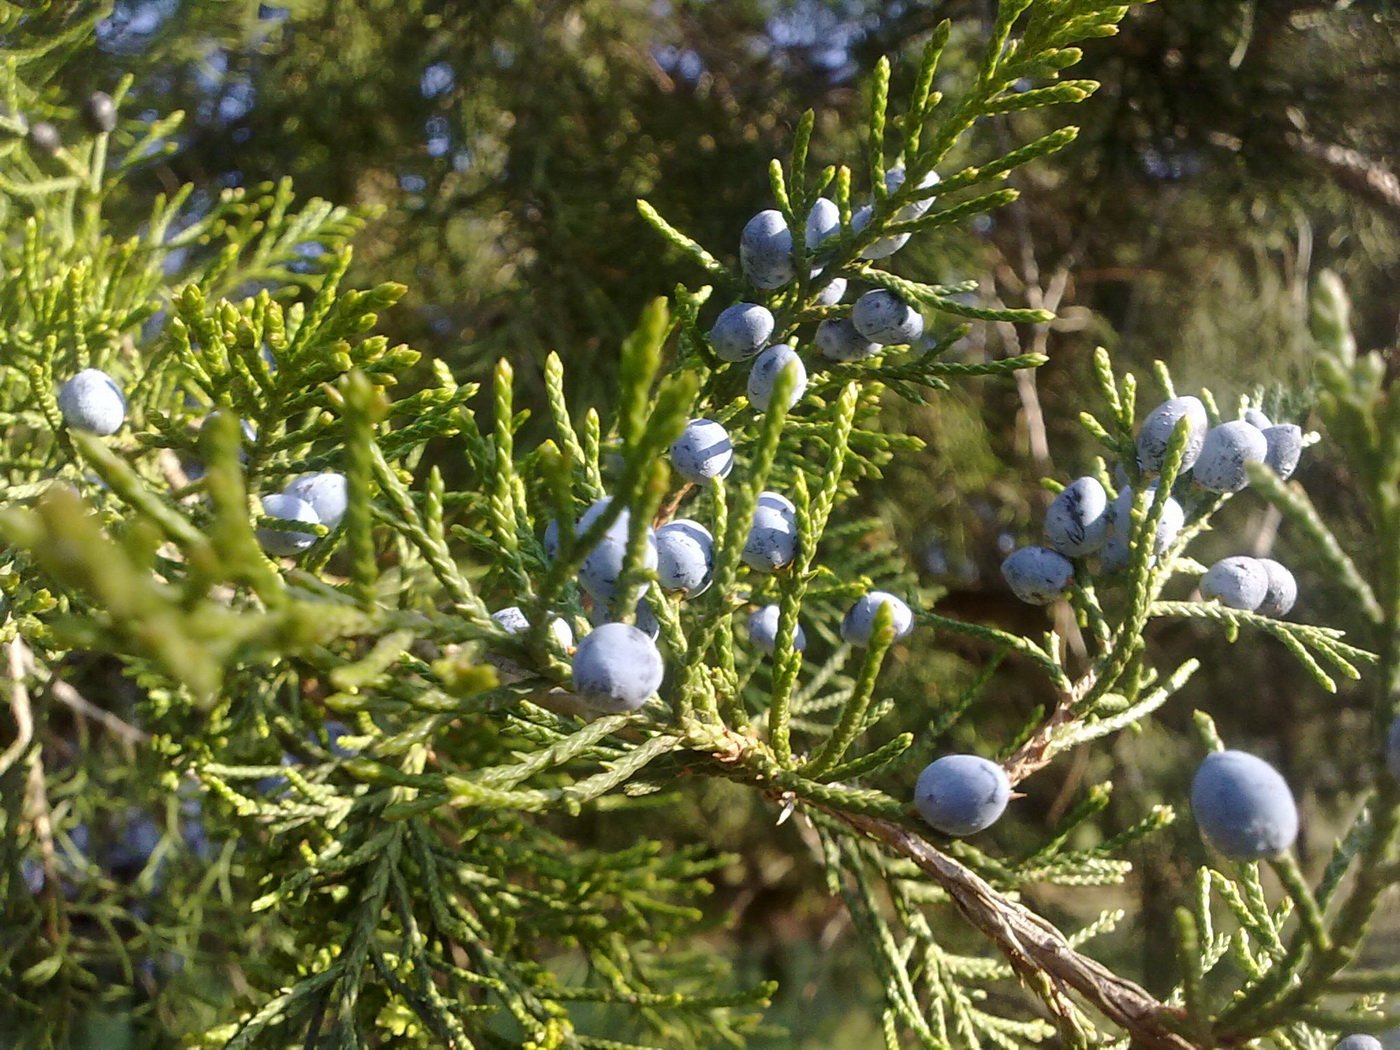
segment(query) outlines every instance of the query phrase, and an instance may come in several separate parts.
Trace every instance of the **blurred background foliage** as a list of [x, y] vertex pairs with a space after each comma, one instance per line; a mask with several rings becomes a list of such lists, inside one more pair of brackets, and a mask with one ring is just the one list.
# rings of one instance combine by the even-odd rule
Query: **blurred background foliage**
[[[784, 153], [802, 110], [818, 111], [813, 163], [856, 162], [867, 71], [882, 53], [893, 56], [897, 86], [910, 78], [928, 29], [952, 18], [955, 46], [939, 77], [957, 81], [990, 15], [982, 0], [303, 0], [122, 0], [109, 8], [51, 5], [24, 28], [37, 39], [75, 30], [49, 99], [57, 125], [75, 124], [81, 98], [136, 73], [126, 112], [150, 121], [179, 108], [188, 112], [176, 153], [151, 164], [124, 188], [133, 225], [156, 193], [193, 181], [192, 217], [223, 188], [293, 176], [298, 192], [370, 210], [350, 278], [358, 285], [402, 280], [411, 290], [381, 330], [447, 362], [461, 380], [482, 377], [501, 354], [528, 380], [552, 349], [564, 356], [576, 405], [606, 401], [618, 344], [647, 300], [701, 276], [645, 227], [633, 204], [640, 196], [722, 258], [733, 259], [742, 223], [770, 203], [766, 161]], [[1400, 75], [1400, 14], [1384, 3], [1278, 0], [1166, 0], [1131, 11], [1118, 38], [1091, 45], [1076, 75], [1103, 81], [1101, 92], [1075, 110], [1080, 140], [1017, 179], [1022, 199], [990, 220], [916, 240], [895, 267], [923, 281], [979, 279], [984, 300], [1054, 308], [1061, 318], [1046, 331], [979, 325], [955, 352], [974, 360], [1043, 345], [1051, 359], [1032, 379], [964, 385], [921, 406], [890, 402], [885, 425], [921, 435], [930, 451], [894, 462], [862, 508], [883, 523], [868, 542], [898, 549], [925, 607], [1026, 632], [1044, 631], [1043, 613], [1015, 602], [996, 569], [1008, 549], [1037, 538], [1045, 474], [1065, 481], [1088, 468], [1089, 446], [1076, 421], [1090, 391], [1089, 356], [1100, 342], [1143, 379], [1161, 357], [1185, 390], [1208, 384], [1227, 405], [1241, 393], [1262, 394], [1276, 421], [1309, 421], [1307, 291], [1320, 269], [1335, 269], [1350, 287], [1360, 348], [1389, 348], [1396, 342], [1400, 188], [1384, 162], [1400, 153], [1400, 108], [1384, 104]], [[1187, 623], [1161, 629], [1154, 645], [1205, 662], [1183, 696], [1139, 733], [1058, 764], [1013, 811], [1027, 843], [1089, 782], [1119, 784], [1104, 835], [1135, 821], [1154, 803], [1179, 802], [1195, 758], [1189, 707], [1209, 709], [1231, 743], [1271, 757], [1297, 787], [1307, 815], [1301, 855], [1312, 866], [1354, 807], [1366, 714], [1308, 682], [1270, 639], [1248, 636], [1232, 647]], [[739, 859], [715, 878], [713, 943], [751, 976], [785, 981], [770, 1020], [794, 1030], [770, 1046], [872, 1046], [877, 1011], [851, 1007], [876, 989], [820, 879], [796, 821], [779, 828], [757, 799], [725, 784], [710, 784], [654, 818], [650, 831], [678, 841], [710, 839]], [[1175, 980], [1169, 916], [1204, 852], [1189, 820], [1142, 846], [1128, 922], [1098, 953], [1158, 993]], [[1363, 630], [1322, 575], [1295, 561], [1287, 534], [1257, 501], [1239, 500], [1196, 556], [1274, 550], [1304, 584], [1295, 618]], [[884, 685], [908, 714], [886, 730], [915, 729], [978, 674], [983, 656], [954, 642], [935, 652], [922, 631]], [[998, 669], [978, 719], [993, 752], [1044, 698], [1010, 664]], [[1329, 456], [1325, 439], [1306, 455], [1299, 477], [1344, 539], [1352, 501], [1346, 465]], [[983, 121], [956, 162], [1035, 135], [1039, 114]], [[584, 830], [603, 848], [629, 845], [638, 831], [602, 822]], [[1008, 820], [998, 842], [1014, 851], [1019, 836]], [[1087, 914], [1116, 902], [1079, 900]], [[1060, 900], [1035, 899], [1053, 919]], [[437, 452], [450, 476], [454, 449]]]

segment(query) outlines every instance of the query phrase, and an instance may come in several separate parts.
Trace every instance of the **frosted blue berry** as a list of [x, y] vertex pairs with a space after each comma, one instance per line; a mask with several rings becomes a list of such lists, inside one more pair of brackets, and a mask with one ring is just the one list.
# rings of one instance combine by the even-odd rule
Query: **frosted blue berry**
[[[1184, 523], [1184, 512], [1179, 503], [1169, 495], [1165, 501], [1154, 542], [1154, 555], [1163, 554], [1175, 540]], [[1113, 516], [1112, 529], [1125, 544], [1132, 532], [1131, 512], [1135, 494], [1132, 489], [1124, 488], [1114, 501], [1112, 511]], [[1155, 496], [1156, 484], [1148, 485], [1148, 494], [1144, 501], [1144, 514], [1149, 513]]]
[[796, 522], [796, 508], [790, 499], [778, 492], [765, 490], [757, 496], [755, 516], [770, 512], [775, 512], [783, 518], [790, 522]]
[[1074, 577], [1074, 565], [1068, 558], [1056, 551], [1044, 547], [1032, 546], [1019, 549], [1004, 560], [1001, 567], [1002, 574], [1016, 596], [1021, 600], [1030, 604], [1043, 605], [1053, 602], [1064, 594]]
[[1010, 797], [1010, 783], [1000, 765], [975, 755], [957, 754], [943, 757], [925, 767], [915, 785], [914, 804], [923, 819], [937, 830], [954, 837], [968, 836], [987, 829], [1003, 815]]
[[1106, 574], [1112, 575], [1127, 567], [1131, 557], [1131, 550], [1122, 536], [1115, 529], [1111, 529], [1104, 544], [1099, 553], [1099, 566], [1101, 571]]
[[[861, 257], [870, 260], [888, 257], [904, 246], [912, 235], [906, 232], [878, 239], [863, 251]], [[911, 221], [924, 215], [933, 204], [933, 196], [903, 205], [893, 216], [895, 222]], [[905, 169], [897, 167], [886, 173], [885, 181], [887, 192], [892, 194], [901, 188], [906, 180]], [[864, 229], [869, 222], [873, 211], [873, 203], [861, 207], [852, 217], [852, 228], [857, 231]], [[920, 182], [920, 189], [927, 189], [937, 184], [939, 180], [937, 173], [929, 172]]]
[[815, 298], [815, 304], [819, 306], [833, 306], [840, 302], [846, 293], [848, 284], [846, 278], [834, 278], [821, 288]]
[[873, 342], [885, 345], [909, 344], [919, 338], [923, 331], [923, 319], [921, 314], [892, 292], [885, 289], [874, 289], [861, 296], [856, 302], [852, 311], [851, 319], [856, 331]]
[[686, 598], [694, 597], [708, 588], [711, 582], [714, 558], [714, 540], [708, 529], [698, 522], [688, 519], [677, 519], [664, 525], [656, 531], [656, 546], [658, 554], [657, 580], [664, 590], [680, 590]]
[[1384, 1050], [1384, 1045], [1378, 1038], [1365, 1034], [1354, 1034], [1345, 1037], [1334, 1045], [1333, 1050]]
[[[530, 625], [522, 610], [517, 606], [510, 606], [491, 614], [493, 619], [510, 634], [521, 634], [528, 631]], [[574, 641], [573, 632], [566, 620], [560, 617], [554, 617], [550, 623], [550, 633], [559, 646], [566, 650], [572, 648]]]
[[1268, 762], [1245, 752], [1231, 750], [1211, 753], [1202, 763], [1193, 779], [1191, 799], [1195, 819], [1206, 839], [1222, 853], [1234, 859], [1257, 860], [1276, 856], [1293, 845], [1298, 831], [1298, 814], [1292, 794], [1283, 777]]
[[[935, 200], [935, 196], [927, 196], [902, 206], [895, 214], [895, 220], [901, 222], [913, 221], [927, 213]], [[896, 167], [886, 174], [886, 185], [889, 192], [893, 193], [902, 187], [906, 179], [906, 171], [901, 167]], [[931, 171], [920, 180], [919, 189], [924, 190], [931, 188], [939, 183], [940, 179], [936, 172]]]
[[775, 328], [775, 320], [771, 312], [763, 305], [751, 303], [741, 303], [730, 306], [721, 312], [710, 331], [710, 343], [717, 356], [726, 361], [735, 362], [752, 358], [766, 345]]
[[[284, 493], [276, 493], [261, 498], [263, 513], [270, 518], [318, 524], [319, 520], [310, 504], [300, 498]], [[256, 531], [259, 543], [268, 554], [274, 556], [292, 556], [305, 550], [316, 542], [316, 534], [283, 531], [261, 528]]]
[[1258, 408], [1251, 407], [1246, 409], [1242, 417], [1244, 421], [1249, 423], [1262, 431], [1268, 429], [1273, 425], [1267, 416]]
[[1045, 533], [1051, 547], [1068, 557], [1082, 557], [1093, 553], [1101, 548], [1107, 536], [1110, 520], [1108, 497], [1102, 485], [1094, 476], [1083, 476], [1068, 484], [1056, 497], [1046, 514]]
[[767, 290], [776, 289], [790, 282], [795, 276], [792, 235], [780, 211], [769, 209], [756, 214], [744, 227], [740, 243], [740, 262], [746, 277], [756, 287]]
[[840, 629], [842, 638], [851, 645], [864, 646], [869, 645], [875, 626], [875, 617], [881, 607], [886, 605], [890, 607], [895, 639], [903, 638], [913, 630], [914, 616], [908, 605], [895, 595], [881, 591], [872, 591], [856, 601], [843, 618]]
[[786, 344], [777, 344], [764, 351], [754, 360], [747, 383], [747, 396], [754, 408], [761, 412], [767, 411], [779, 375], [787, 368], [795, 373], [795, 382], [789, 395], [787, 408], [791, 408], [800, 400], [807, 386], [807, 374], [804, 364], [794, 349]]
[[[780, 607], [776, 604], [763, 607], [750, 615], [748, 622], [749, 639], [752, 645], [766, 654], [772, 655], [776, 647], [780, 613]], [[799, 622], [795, 629], [793, 647], [796, 652], [804, 652], [806, 645], [805, 633]]]
[[[880, 238], [861, 251], [861, 258], [867, 260], [878, 260], [892, 255], [907, 243], [911, 236], [908, 232]], [[867, 204], [862, 206], [852, 214], [851, 227], [854, 232], [860, 232], [868, 225], [873, 213], [873, 205]]]
[[725, 478], [730, 474], [734, 460], [734, 451], [730, 437], [723, 426], [711, 420], [697, 419], [690, 421], [669, 449], [673, 469], [687, 480], [702, 484], [713, 478]]
[[58, 395], [58, 405], [65, 424], [70, 428], [104, 436], [115, 433], [125, 421], [126, 401], [121, 389], [108, 374], [98, 369], [90, 368], [81, 371], [64, 383]]
[[1268, 574], [1255, 558], [1244, 556], [1235, 556], [1222, 559], [1213, 564], [1200, 581], [1199, 588], [1202, 598], [1216, 599], [1229, 608], [1245, 611], [1255, 611], [1268, 593]]
[[828, 359], [843, 362], [863, 361], [882, 352], [883, 346], [859, 334], [850, 318], [829, 318], [819, 323], [815, 335], [815, 342], [822, 355]]
[[663, 661], [655, 643], [636, 627], [619, 623], [610, 623], [597, 627], [580, 641], [572, 660], [573, 688], [592, 707], [603, 713], [619, 713], [636, 710], [660, 688], [664, 675]]
[[816, 200], [808, 214], [805, 225], [805, 244], [809, 253], [818, 254], [823, 242], [838, 236], [840, 232], [840, 215], [838, 206], [828, 198], [822, 197]]
[[[633, 622], [634, 626], [654, 642], [659, 638], [660, 625], [645, 594], [635, 603]], [[615, 622], [607, 605], [602, 603], [597, 603], [590, 613], [590, 622], [596, 627]]]
[[1296, 601], [1298, 592], [1297, 583], [1291, 571], [1274, 559], [1255, 559], [1266, 574], [1268, 585], [1266, 595], [1255, 611], [1263, 615], [1278, 617], [1285, 616], [1292, 608]]
[[1219, 424], [1207, 433], [1200, 454], [1193, 468], [1193, 475], [1197, 483], [1209, 491], [1220, 493], [1238, 493], [1249, 485], [1246, 463], [1262, 462], [1267, 452], [1268, 444], [1264, 434], [1257, 428], [1241, 420]]
[[1137, 441], [1138, 462], [1141, 469], [1148, 474], [1155, 474], [1161, 471], [1171, 437], [1178, 422], [1183, 418], [1189, 419], [1189, 433], [1181, 465], [1182, 470], [1189, 469], [1197, 461], [1206, 438], [1208, 419], [1204, 406], [1198, 398], [1191, 396], [1171, 398], [1157, 406], [1145, 419], [1139, 431]]
[[1302, 429], [1295, 424], [1282, 424], [1269, 427], [1262, 431], [1266, 444], [1264, 462], [1280, 479], [1287, 480], [1295, 471], [1301, 456], [1302, 448]]
[[795, 519], [774, 507], [765, 507], [761, 505], [755, 510], [746, 542], [741, 554], [743, 561], [757, 572], [775, 572], [789, 564], [795, 559], [798, 547], [798, 534]]
[[305, 501], [311, 505], [321, 523], [329, 530], [335, 529], [342, 520], [348, 505], [348, 490], [345, 476], [334, 471], [302, 475], [287, 485], [284, 491]]
[[117, 123], [117, 112], [114, 101], [107, 92], [98, 91], [91, 94], [85, 102], [82, 113], [84, 121], [90, 130], [96, 134], [112, 133]]
[[[630, 511], [624, 508], [598, 542], [583, 559], [578, 574], [580, 585], [596, 601], [609, 603], [614, 595], [625, 559], [630, 521]], [[580, 519], [575, 529], [576, 535], [582, 536], [588, 529], [607, 509], [611, 502], [611, 497], [605, 497], [594, 503]], [[655, 569], [657, 565], [657, 554], [653, 535], [650, 530], [643, 551], [642, 568]]]

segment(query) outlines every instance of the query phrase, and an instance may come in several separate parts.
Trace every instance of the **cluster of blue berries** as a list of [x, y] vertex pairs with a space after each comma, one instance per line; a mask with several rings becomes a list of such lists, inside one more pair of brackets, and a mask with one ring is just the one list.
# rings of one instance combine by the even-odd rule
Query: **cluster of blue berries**
[[[631, 515], [625, 508], [584, 556], [577, 575], [580, 586], [592, 601], [595, 629], [580, 642], [572, 657], [574, 691], [595, 711], [613, 713], [638, 709], [659, 687], [665, 672], [656, 642], [660, 629], [644, 596], [636, 608], [636, 626], [607, 622], [609, 604], [615, 599], [625, 562]], [[701, 522], [680, 517], [647, 532], [641, 567], [654, 571], [659, 588], [688, 600], [704, 592], [712, 582], [716, 549], [714, 536]], [[792, 565], [800, 548], [796, 506], [781, 493], [766, 490], [759, 494], [739, 558], [754, 571], [770, 575]], [[711, 419], [691, 420], [669, 448], [673, 470], [688, 481], [702, 485], [729, 477], [735, 461], [733, 443], [724, 427]], [[870, 643], [876, 615], [882, 604], [890, 604], [896, 638], [909, 634], [915, 621], [909, 606], [894, 595], [876, 591], [864, 596], [851, 607], [841, 625], [841, 636], [853, 646]], [[754, 648], [771, 655], [776, 649], [780, 611], [776, 604], [756, 609], [748, 621], [749, 639]], [[612, 503], [609, 496], [594, 503], [574, 524], [574, 534], [581, 537]], [[493, 615], [508, 630], [516, 634], [529, 626], [519, 608], [511, 607]], [[559, 523], [548, 524], [543, 543], [550, 558], [558, 553]], [[566, 651], [572, 646], [572, 635], [563, 619], [554, 620], [555, 638]], [[798, 624], [792, 644], [798, 652], [806, 648], [806, 634]]]
[[[303, 475], [288, 484], [282, 492], [262, 497], [263, 513], [272, 519], [321, 525], [331, 532], [340, 524], [348, 505], [347, 482], [342, 474], [330, 472]], [[271, 556], [295, 556], [312, 546], [318, 538], [316, 534], [260, 528], [257, 534], [259, 542], [265, 551]]]
[[[81, 108], [81, 116], [84, 124], [91, 133], [101, 135], [110, 134], [116, 127], [118, 116], [115, 101], [107, 92], [97, 91], [88, 96]], [[23, 130], [29, 145], [42, 154], [55, 157], [63, 148], [63, 139], [58, 127], [49, 121], [37, 121], [30, 123], [24, 114], [16, 114], [16, 121]]]
[[[1182, 396], [1161, 403], [1146, 417], [1136, 438], [1137, 465], [1151, 499], [1177, 424], [1186, 419], [1187, 435], [1180, 474], [1198, 489], [1216, 494], [1236, 493], [1249, 486], [1248, 463], [1265, 463], [1283, 480], [1292, 475], [1302, 453], [1302, 430], [1295, 424], [1273, 425], [1260, 410], [1249, 408], [1241, 419], [1210, 427], [1204, 404], [1193, 396]], [[1064, 595], [1075, 575], [1075, 559], [1096, 558], [1100, 571], [1111, 574], [1127, 566], [1131, 555], [1132, 509], [1137, 495], [1120, 469], [1120, 490], [1112, 501], [1100, 479], [1089, 475], [1074, 480], [1061, 491], [1048, 510], [1044, 524], [1048, 546], [1031, 546], [1014, 551], [1002, 564], [1002, 574], [1017, 597], [1031, 604], [1049, 604]], [[1290, 610], [1297, 596], [1297, 585], [1287, 568], [1269, 559], [1230, 558], [1216, 564], [1201, 583], [1202, 596], [1217, 598], [1232, 607], [1281, 616]], [[1153, 556], [1161, 555], [1172, 545], [1186, 521], [1181, 503], [1167, 495], [1153, 540]]]
[[[795, 379], [788, 408], [800, 401], [807, 384], [807, 368], [794, 348], [786, 343], [768, 344], [777, 326], [773, 313], [761, 303], [741, 302], [722, 310], [709, 332], [709, 342], [716, 356], [727, 362], [752, 361], [747, 391], [750, 404], [760, 412], [767, 411], [778, 375], [791, 368]], [[867, 360], [889, 347], [914, 343], [923, 334], [924, 322], [920, 311], [889, 290], [878, 288], [862, 294], [845, 316], [829, 317], [819, 323], [814, 344], [825, 359], [838, 362]], [[755, 215], [744, 227], [740, 240], [740, 264], [747, 281], [757, 289], [771, 291], [784, 287], [797, 278], [793, 233], [781, 212], [770, 208]], [[839, 207], [824, 196], [815, 201], [805, 219], [804, 241], [814, 278], [831, 258], [833, 245], [842, 233]], [[860, 254], [865, 261], [889, 257], [909, 240], [909, 233], [878, 239]], [[835, 308], [847, 293], [847, 279], [831, 278], [815, 293], [814, 305]], [[911, 221], [926, 213], [934, 198], [929, 196], [899, 208], [894, 221]], [[869, 224], [874, 203], [867, 203], [851, 214], [850, 229], [857, 233]], [[885, 181], [889, 193], [899, 190], [905, 181], [905, 169], [898, 167], [887, 173]], [[932, 171], [920, 181], [920, 190], [929, 190], [940, 180]]]

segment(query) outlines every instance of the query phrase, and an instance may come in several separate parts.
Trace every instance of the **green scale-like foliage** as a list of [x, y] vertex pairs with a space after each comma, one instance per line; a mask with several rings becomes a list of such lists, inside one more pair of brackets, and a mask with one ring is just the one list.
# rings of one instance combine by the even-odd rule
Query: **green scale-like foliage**
[[[712, 283], [652, 302], [621, 349], [616, 397], [606, 412], [570, 410], [558, 356], [544, 366], [549, 438], [527, 448], [512, 364], [502, 359], [484, 391], [433, 365], [419, 390], [393, 396], [417, 354], [369, 332], [403, 287], [342, 288], [357, 218], [319, 201], [297, 207], [286, 184], [193, 205], [188, 189], [155, 203], [139, 230], [123, 235], [103, 222], [106, 194], [164, 150], [177, 118], [81, 136], [46, 158], [3, 117], [4, 288], [0, 290], [0, 420], [4, 427], [4, 673], [16, 734], [1, 756], [2, 1044], [54, 1048], [84, 1042], [97, 1019], [128, 1019], [153, 1041], [198, 1046], [719, 1047], [761, 1038], [771, 983], [740, 981], [704, 942], [719, 917], [704, 904], [712, 876], [735, 862], [712, 844], [585, 845], [578, 821], [624, 822], [676, 806], [699, 780], [727, 780], [764, 800], [777, 823], [800, 822], [805, 855], [846, 910], [886, 1001], [879, 1023], [887, 1047], [1020, 1046], [1052, 1039], [1181, 1048], [1268, 1037], [1281, 1047], [1316, 1045], [1326, 1032], [1391, 1024], [1367, 997], [1352, 1011], [1332, 993], [1391, 991], [1394, 973], [1346, 973], [1395, 864], [1400, 788], [1386, 778], [1313, 891], [1290, 853], [1270, 862], [1285, 896], [1272, 904], [1256, 864], [1204, 867], [1179, 915], [1181, 988], [1161, 1002], [1081, 951], [1125, 918], [1109, 908], [1066, 936], [1028, 904], [1033, 887], [1100, 888], [1125, 879], [1130, 848], [1175, 819], [1167, 806], [1107, 839], [1081, 835], [1110, 802], [1109, 783], [1084, 791], [1035, 847], [1014, 854], [943, 837], [916, 820], [905, 800], [917, 765], [949, 749], [999, 665], [1013, 661], [1042, 676], [1057, 699], [993, 749], [1014, 784], [1039, 773], [1057, 756], [1136, 726], [1183, 689], [1197, 663], [1155, 667], [1148, 634], [1155, 620], [1217, 620], [1229, 638], [1260, 630], [1278, 639], [1326, 690], [1376, 663], [1378, 738], [1394, 715], [1400, 611], [1399, 430], [1379, 359], [1348, 352], [1341, 292], [1320, 298], [1321, 414], [1370, 496], [1384, 557], [1367, 573], [1341, 549], [1298, 489], [1259, 470], [1252, 480], [1331, 564], [1376, 629], [1360, 649], [1332, 630], [1189, 601], [1180, 581], [1202, 571], [1184, 550], [1225, 502], [1180, 472], [1187, 431], [1174, 434], [1155, 492], [1133, 506], [1129, 564], [1111, 578], [1080, 568], [1065, 597], [1085, 650], [1071, 655], [1063, 630], [1032, 639], [926, 609], [899, 561], [848, 508], [859, 484], [923, 444], [878, 426], [882, 395], [922, 401], [976, 375], [1000, 379], [1044, 361], [1032, 353], [974, 365], [944, 359], [968, 322], [1047, 324], [1048, 311], [977, 305], [972, 284], [926, 285], [862, 259], [864, 248], [895, 233], [927, 235], [1014, 200], [1005, 175], [1071, 142], [1066, 128], [944, 177], [926, 216], [895, 218], [978, 119], [1084, 99], [1094, 84], [1060, 79], [1084, 40], [1110, 34], [1127, 9], [1074, 0], [1003, 0], [971, 82], [947, 96], [933, 88], [949, 27], [934, 29], [906, 99], [891, 106], [889, 63], [876, 67], [863, 162], [809, 172], [810, 113], [770, 175], [774, 201], [794, 231], [818, 195], [832, 193], [843, 227], [816, 276], [798, 237], [795, 282], [766, 296], [781, 338], [809, 350], [815, 323], [845, 308], [816, 306], [815, 289], [834, 276], [895, 292], [931, 317], [931, 338], [860, 364], [821, 368], [789, 411], [790, 371], [761, 415], [742, 397], [743, 370], [714, 357], [700, 315], [748, 293], [739, 270], [640, 204], [644, 217]], [[667, 679], [637, 713], [597, 716], [573, 689], [569, 651], [550, 626], [560, 616], [581, 636], [591, 615], [631, 622], [642, 600], [657, 620]], [[958, 634], [985, 655], [973, 682], [924, 713], [921, 732], [887, 730], [900, 700], [881, 681], [891, 653]], [[649, 525], [682, 514], [702, 519], [717, 539], [712, 586], [690, 601], [660, 592], [643, 560]], [[1112, 491], [1114, 462], [1136, 482], [1137, 382], [1100, 353], [1095, 370], [1106, 409], [1083, 420], [1104, 454], [1095, 471]], [[65, 429], [55, 394], [66, 377], [87, 366], [107, 369], [129, 396], [126, 426], [108, 439]], [[343, 472], [349, 509], [334, 528], [267, 518], [258, 501], [303, 472]], [[724, 422], [738, 452], [732, 476], [698, 487], [672, 477], [666, 449], [696, 415]], [[739, 558], [760, 491], [790, 494], [801, 541], [793, 564], [765, 577]], [[623, 574], [610, 608], [586, 600], [574, 579], [586, 554], [627, 508], [631, 516]], [[863, 649], [843, 642], [835, 626], [853, 600], [877, 586], [909, 596], [920, 632], [901, 644], [887, 605]], [[775, 656], [764, 660], [735, 636], [736, 613], [770, 602], [780, 607]], [[46, 113], [36, 63], [17, 53], [5, 65], [10, 113]], [[1149, 552], [1170, 491], [1183, 501], [1188, 526], [1160, 558]], [[265, 556], [258, 530], [310, 535], [298, 559]], [[451, 490], [428, 453], [444, 446], [465, 461], [467, 484]], [[531, 628], [510, 635], [488, 610], [520, 606]], [[870, 223], [851, 228], [857, 184], [874, 194]], [[580, 536], [570, 525], [602, 495], [613, 501]], [[905, 185], [887, 193], [884, 171], [904, 164]], [[150, 848], [117, 856], [139, 825]], [[979, 935], [970, 942], [948, 917], [955, 908]], [[806, 653], [793, 646], [799, 620], [814, 640]], [[1205, 747], [1222, 745], [1202, 714]], [[542, 534], [560, 523], [552, 557]]]

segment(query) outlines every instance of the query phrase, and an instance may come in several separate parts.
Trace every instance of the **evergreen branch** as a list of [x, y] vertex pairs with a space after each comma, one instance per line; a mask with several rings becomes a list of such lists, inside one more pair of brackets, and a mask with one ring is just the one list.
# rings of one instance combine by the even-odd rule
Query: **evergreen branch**
[[937, 850], [916, 834], [888, 820], [822, 807], [833, 818], [913, 861], [924, 873], [946, 891], [965, 918], [995, 944], [1016, 972], [1030, 987], [1055, 1000], [1073, 990], [1132, 1037], [1134, 1044], [1148, 1050], [1196, 1050], [1191, 1043], [1174, 1030], [1182, 1012], [1156, 1000], [1140, 987], [1074, 950], [1064, 935], [1049, 922], [1022, 905], [1004, 897], [968, 868]]
[[1330, 577], [1340, 583], [1373, 623], [1379, 626], [1383, 618], [1381, 608], [1371, 586], [1348, 554], [1341, 548], [1332, 532], [1321, 519], [1311, 501], [1300, 485], [1284, 483], [1271, 469], [1249, 469], [1250, 484], [1263, 498], [1276, 507], [1297, 533], [1306, 539], [1329, 571]]
[[[1356, 663], [1375, 663], [1377, 655], [1339, 641], [1343, 634], [1339, 629], [1293, 623], [1246, 611], [1233, 609], [1218, 603], [1166, 601], [1157, 600], [1149, 608], [1149, 616], [1188, 619], [1205, 619], [1237, 626], [1250, 626], [1275, 636], [1301, 658], [1306, 656], [1304, 647], [1312, 648], [1332, 662], [1347, 678], [1360, 678]], [[1335, 691], [1335, 686], [1310, 657], [1304, 661], [1329, 691]]]
[[674, 228], [646, 200], [638, 199], [637, 209], [645, 221], [660, 233], [666, 241], [699, 264], [707, 272], [727, 282], [732, 281], [734, 276], [724, 266], [699, 244]]

